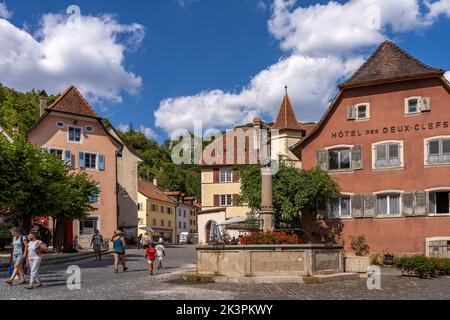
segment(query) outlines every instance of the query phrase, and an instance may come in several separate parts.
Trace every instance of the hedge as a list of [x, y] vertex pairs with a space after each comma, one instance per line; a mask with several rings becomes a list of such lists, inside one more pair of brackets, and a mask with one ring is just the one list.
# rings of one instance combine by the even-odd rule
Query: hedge
[[397, 258], [395, 262], [395, 267], [401, 271], [406, 274], [419, 276], [421, 278], [426, 278], [438, 276], [446, 276], [450, 275], [450, 259], [446, 258], [441, 258], [427, 257], [423, 255], [416, 255], [414, 256]]

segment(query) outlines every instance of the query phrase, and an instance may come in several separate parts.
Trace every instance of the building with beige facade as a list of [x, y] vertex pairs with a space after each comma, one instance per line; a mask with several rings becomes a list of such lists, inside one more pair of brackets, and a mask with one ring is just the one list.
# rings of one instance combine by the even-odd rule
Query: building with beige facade
[[158, 241], [161, 237], [165, 242], [172, 243], [176, 243], [177, 238], [176, 233], [176, 219], [175, 214], [178, 203], [168, 195], [166, 190], [158, 186], [156, 179], [152, 182], [141, 180], [138, 181], [138, 234], [143, 234], [146, 232], [141, 228], [146, 227], [150, 227], [153, 231], [151, 235], [154, 241]]
[[[259, 131], [253, 129], [265, 129], [270, 132], [272, 156], [293, 162], [295, 166], [301, 168], [299, 156], [291, 151], [291, 147], [295, 145], [313, 129], [315, 125], [311, 123], [303, 124], [298, 121], [287, 93], [283, 98], [276, 118], [273, 124], [264, 124], [260, 118], [255, 117], [253, 124], [228, 130], [223, 136], [218, 138], [204, 149], [202, 156], [201, 169], [202, 210], [198, 214], [198, 223], [199, 243], [208, 243], [212, 229], [218, 224], [231, 218], [244, 217], [251, 211], [247, 206], [239, 206], [236, 201], [241, 191], [241, 185], [236, 167], [238, 165], [258, 164], [260, 159], [259, 151], [255, 147], [256, 140], [260, 140], [254, 133]], [[237, 236], [236, 231], [229, 231], [230, 236]]]

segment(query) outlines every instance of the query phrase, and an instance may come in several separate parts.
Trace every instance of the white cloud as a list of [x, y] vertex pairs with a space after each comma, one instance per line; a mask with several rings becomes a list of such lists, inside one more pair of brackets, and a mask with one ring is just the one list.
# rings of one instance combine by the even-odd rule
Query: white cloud
[[12, 12], [9, 11], [5, 3], [0, 3], [0, 18], [8, 19], [12, 17]]
[[432, 2], [428, 0], [426, 0], [425, 3], [426, 7], [428, 8], [429, 12], [427, 15], [431, 23], [440, 16], [443, 15], [447, 17], [450, 17], [450, 0], [441, 0], [436, 2]]
[[450, 71], [447, 71], [444, 75], [447, 80], [450, 81]]
[[[134, 129], [135, 130], [142, 133], [149, 139], [155, 139], [157, 136], [156, 132], [151, 128], [147, 127], [143, 126], [145, 125], [140, 125], [139, 129], [138, 130]], [[119, 131], [123, 132], [127, 132], [131, 130], [130, 124], [119, 124], [117, 127]]]
[[262, 115], [268, 120], [272, 120], [278, 110], [283, 93], [283, 85], [288, 85], [291, 100], [300, 121], [317, 121], [336, 92], [336, 85], [359, 67], [363, 60], [361, 53], [384, 40], [388, 31], [396, 33], [423, 30], [434, 22], [439, 15], [446, 14], [449, 0], [442, 0], [426, 5], [427, 11], [422, 13], [418, 0], [351, 0], [343, 4], [332, 1], [322, 5], [318, 4], [305, 7], [297, 6], [297, 0], [274, 0], [272, 7], [273, 13], [268, 23], [269, 31], [288, 55], [254, 76], [248, 85], [237, 92], [225, 92], [221, 90], [206, 91], [190, 96], [166, 98], [155, 112], [155, 124], [169, 133], [178, 128], [192, 129], [194, 121], [202, 121], [204, 129], [212, 127], [227, 128], [233, 125], [249, 122], [253, 115]]
[[42, 18], [39, 30], [33, 35], [15, 26], [5, 19], [0, 19], [0, 37], [2, 41], [2, 49], [0, 53], [0, 81], [5, 85], [19, 90], [44, 89], [49, 93], [58, 93], [70, 85], [75, 85], [92, 100], [104, 100], [120, 102], [123, 91], [133, 94], [137, 93], [141, 86], [143, 80], [138, 76], [124, 68], [124, 63], [126, 51], [136, 49], [140, 44], [144, 35], [144, 27], [138, 24], [121, 24], [113, 17], [109, 15], [103, 15], [98, 17], [88, 16], [81, 16], [79, 24], [75, 24], [64, 15], [56, 14], [46, 14]]

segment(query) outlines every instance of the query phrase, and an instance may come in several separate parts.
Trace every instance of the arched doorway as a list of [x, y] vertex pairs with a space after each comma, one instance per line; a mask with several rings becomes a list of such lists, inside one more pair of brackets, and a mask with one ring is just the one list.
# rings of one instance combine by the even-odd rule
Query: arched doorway
[[206, 244], [213, 242], [218, 240], [218, 235], [217, 224], [214, 220], [210, 220], [206, 223], [205, 228], [205, 240]]

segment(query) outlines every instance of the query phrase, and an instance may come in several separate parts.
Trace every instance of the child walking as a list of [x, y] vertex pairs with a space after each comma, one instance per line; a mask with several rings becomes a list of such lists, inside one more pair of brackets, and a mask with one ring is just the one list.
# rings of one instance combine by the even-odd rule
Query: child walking
[[147, 244], [149, 245], [145, 245], [145, 252], [147, 261], [149, 265], [150, 273], [150, 275], [153, 275], [154, 266], [154, 262], [156, 257], [157, 252], [155, 248], [154, 249], [154, 244]]

